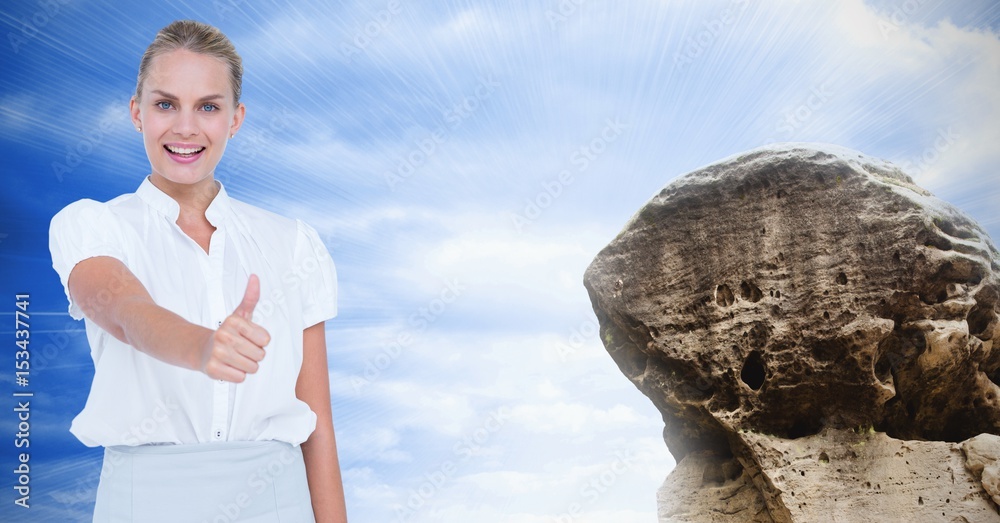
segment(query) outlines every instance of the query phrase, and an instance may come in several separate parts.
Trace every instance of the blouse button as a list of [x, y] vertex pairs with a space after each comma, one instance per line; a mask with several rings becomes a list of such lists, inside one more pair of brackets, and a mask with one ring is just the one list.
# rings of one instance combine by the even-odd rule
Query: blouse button
[[221, 431], [217, 431], [215, 432], [215, 436], [217, 439], [221, 438], [222, 434], [222, 432]]

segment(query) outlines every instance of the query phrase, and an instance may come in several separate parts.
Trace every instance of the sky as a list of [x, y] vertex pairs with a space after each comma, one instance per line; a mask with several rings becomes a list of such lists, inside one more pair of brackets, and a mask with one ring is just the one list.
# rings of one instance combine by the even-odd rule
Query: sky
[[[0, 519], [32, 522], [89, 520], [102, 455], [69, 435], [69, 422], [83, 406], [93, 372], [82, 324], [72, 321], [46, 246], [49, 219], [64, 206], [83, 197], [103, 201], [135, 190], [150, 167], [126, 112], [141, 54], [159, 29], [175, 19], [191, 18], [216, 25], [231, 38], [244, 60], [246, 121], [215, 173], [233, 197], [314, 225], [338, 264], [340, 315], [327, 323], [332, 402], [350, 519], [359, 522], [647, 522], [656, 520], [655, 492], [675, 464], [662, 439], [663, 420], [651, 403], [622, 375], [602, 346], [582, 277], [586, 266], [650, 197], [679, 175], [728, 156], [776, 141], [829, 142], [895, 162], [925, 188], [968, 213], [996, 239], [1000, 237], [1000, 3], [992, 1], [899, 0], [544, 1], [334, 2], [279, 0], [152, 1], [46, 0], [5, 3], [0, 10], [0, 177], [0, 296], [1, 336], [13, 340], [17, 294], [27, 295], [32, 341], [30, 385], [16, 386], [12, 354], [0, 362]], [[15, 485], [19, 438], [30, 441], [30, 509], [15, 506]], [[13, 393], [30, 391], [30, 437], [19, 437]]]

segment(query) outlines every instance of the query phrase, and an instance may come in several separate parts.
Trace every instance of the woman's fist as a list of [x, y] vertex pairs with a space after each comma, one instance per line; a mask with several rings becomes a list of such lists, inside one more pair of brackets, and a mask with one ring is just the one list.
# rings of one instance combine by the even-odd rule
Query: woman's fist
[[247, 374], [255, 373], [259, 367], [259, 363], [265, 356], [264, 347], [270, 342], [270, 335], [264, 328], [252, 322], [252, 315], [260, 296], [260, 284], [256, 275], [250, 275], [242, 302], [236, 308], [210, 336], [203, 347], [203, 357], [201, 370], [211, 378], [238, 383], [243, 382]]

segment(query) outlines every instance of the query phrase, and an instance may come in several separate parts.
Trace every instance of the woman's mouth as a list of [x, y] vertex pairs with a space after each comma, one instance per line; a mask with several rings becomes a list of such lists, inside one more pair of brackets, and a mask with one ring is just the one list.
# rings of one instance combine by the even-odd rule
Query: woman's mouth
[[164, 148], [167, 152], [169, 156], [178, 161], [185, 163], [192, 161], [198, 158], [205, 149], [205, 147], [182, 147], [171, 145], [164, 145]]

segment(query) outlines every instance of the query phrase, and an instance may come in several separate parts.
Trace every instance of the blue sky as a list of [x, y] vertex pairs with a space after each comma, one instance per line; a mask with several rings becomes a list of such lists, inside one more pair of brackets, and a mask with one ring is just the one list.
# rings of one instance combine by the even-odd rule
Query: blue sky
[[[674, 464], [661, 439], [660, 415], [617, 369], [601, 344], [581, 276], [587, 264], [648, 198], [677, 176], [726, 156], [774, 141], [831, 142], [904, 165], [918, 183], [971, 215], [1000, 239], [1000, 90], [1000, 4], [990, 1], [693, 1], [391, 2], [245, 1], [116, 3], [100, 0], [7, 3], [0, 11], [0, 96], [1, 162], [0, 288], [9, 300], [0, 313], [13, 322], [14, 293], [30, 293], [33, 337], [32, 509], [12, 506], [12, 473], [0, 478], [0, 513], [31, 521], [85, 520], [91, 509], [101, 454], [77, 443], [67, 428], [84, 402], [93, 370], [81, 325], [71, 322], [47, 249], [47, 222], [60, 207], [82, 197], [104, 200], [135, 189], [148, 170], [140, 139], [126, 117], [139, 57], [158, 29], [176, 18], [194, 18], [216, 25], [229, 35], [244, 58], [247, 121], [216, 173], [234, 196], [285, 215], [302, 218], [317, 228], [339, 265], [341, 316], [328, 323], [333, 406], [352, 521], [479, 522], [643, 522], [655, 520], [655, 491]], [[0, 456], [4, 470], [14, 465], [12, 398], [0, 410]], [[13, 392], [13, 364], [0, 367], [0, 387]]]

